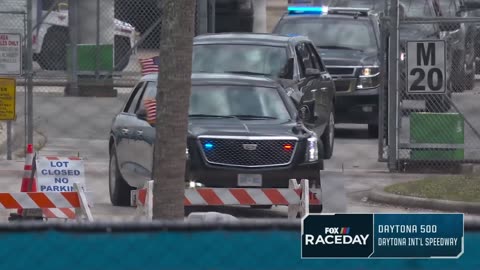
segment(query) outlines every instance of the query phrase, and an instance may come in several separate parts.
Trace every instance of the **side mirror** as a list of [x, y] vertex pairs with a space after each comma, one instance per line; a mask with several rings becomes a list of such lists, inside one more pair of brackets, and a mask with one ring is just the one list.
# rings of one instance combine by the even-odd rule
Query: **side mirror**
[[320, 70], [313, 68], [307, 68], [306, 71], [306, 76], [308, 77], [315, 76], [319, 76], [321, 74]]
[[454, 31], [460, 29], [461, 25], [460, 23], [439, 23], [439, 29], [443, 32], [447, 32]]
[[305, 122], [312, 122], [315, 120], [311, 118], [313, 115], [312, 110], [314, 110], [315, 106], [315, 100], [307, 100], [309, 101], [304, 101], [300, 104], [298, 112], [299, 116], [299, 118]]

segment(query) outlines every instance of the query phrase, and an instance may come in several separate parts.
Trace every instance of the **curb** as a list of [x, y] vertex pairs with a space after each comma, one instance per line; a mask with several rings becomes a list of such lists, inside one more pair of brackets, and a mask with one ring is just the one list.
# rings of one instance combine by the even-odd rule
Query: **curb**
[[421, 198], [416, 197], [399, 195], [388, 193], [380, 189], [376, 188], [369, 191], [368, 199], [374, 202], [387, 204], [391, 205], [398, 206], [413, 208], [421, 208], [425, 209], [442, 211], [458, 213], [480, 214], [480, 203], [476, 203], [444, 200]]

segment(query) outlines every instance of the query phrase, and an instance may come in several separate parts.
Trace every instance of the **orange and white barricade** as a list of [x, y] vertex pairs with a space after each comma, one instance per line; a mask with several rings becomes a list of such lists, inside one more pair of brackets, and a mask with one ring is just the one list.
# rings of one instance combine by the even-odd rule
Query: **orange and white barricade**
[[73, 183], [75, 191], [69, 192], [29, 192], [7, 193], [0, 193], [0, 209], [49, 209], [70, 208], [74, 208], [75, 219], [79, 221], [84, 220], [93, 221], [93, 218], [87, 198], [84, 185], [76, 183]]
[[[309, 184], [307, 179], [302, 179], [299, 184], [296, 179], [290, 179], [289, 188], [189, 188], [185, 189], [184, 206], [237, 206], [244, 205], [248, 206], [259, 205], [281, 205], [288, 206], [288, 218], [295, 218], [299, 215], [303, 217], [309, 214], [309, 205], [321, 205], [320, 193], [316, 190], [312, 192], [309, 188]], [[152, 221], [153, 189], [153, 181], [148, 181], [142, 189], [132, 192], [132, 199], [131, 204], [137, 207], [137, 217], [145, 218]]]

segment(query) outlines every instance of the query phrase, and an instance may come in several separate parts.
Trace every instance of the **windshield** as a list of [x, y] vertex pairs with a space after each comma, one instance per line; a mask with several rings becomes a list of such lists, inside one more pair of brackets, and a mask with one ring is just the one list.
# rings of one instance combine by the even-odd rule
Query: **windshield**
[[318, 47], [333, 47], [342, 47], [347, 49], [364, 50], [377, 48], [376, 43], [376, 39], [373, 31], [373, 27], [366, 21], [349, 20], [329, 19], [322, 19], [285, 20], [283, 24], [278, 28], [277, 32], [284, 35], [295, 34], [308, 36], [314, 43]]
[[283, 78], [287, 79], [284, 74], [288, 61], [287, 51], [285, 47], [266, 46], [261, 45], [233, 44], [210, 44], [206, 45], [195, 45], [193, 51], [193, 64], [192, 71], [195, 73], [241, 73], [266, 76], [277, 78]]
[[[197, 86], [193, 85], [191, 90], [189, 115], [206, 117], [211, 116], [234, 116], [238, 117], [247, 116], [261, 118], [272, 118], [284, 120], [289, 120], [291, 117], [285, 103], [276, 88], [259, 87], [249, 86], [216, 85], [210, 86]], [[149, 82], [145, 90], [144, 99], [155, 99], [157, 91], [157, 83]]]
[[189, 114], [192, 116], [196, 115], [217, 116], [253, 116], [286, 120], [291, 118], [286, 106], [277, 89], [273, 88], [246, 86], [224, 86], [216, 85], [214, 86], [193, 86], [191, 92]]

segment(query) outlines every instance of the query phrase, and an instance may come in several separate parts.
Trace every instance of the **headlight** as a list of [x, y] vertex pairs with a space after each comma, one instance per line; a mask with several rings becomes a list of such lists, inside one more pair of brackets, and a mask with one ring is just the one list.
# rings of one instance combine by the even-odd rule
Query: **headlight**
[[189, 150], [187, 146], [186, 151], [186, 158], [189, 159], [190, 158], [189, 154]]
[[404, 52], [403, 51], [400, 55], [400, 61], [405, 61], [406, 57], [406, 53]]
[[307, 142], [306, 161], [309, 162], [313, 162], [318, 160], [318, 140], [316, 135], [312, 135], [312, 137], [308, 138]]
[[357, 85], [357, 89], [368, 89], [378, 87], [380, 84], [380, 71], [379, 67], [373, 66], [375, 67], [365, 67], [361, 70]]

